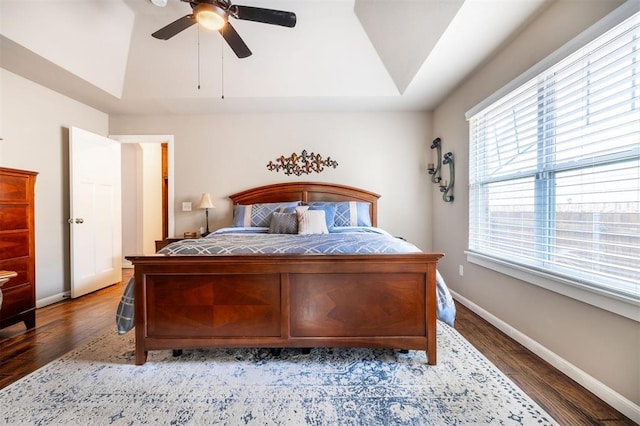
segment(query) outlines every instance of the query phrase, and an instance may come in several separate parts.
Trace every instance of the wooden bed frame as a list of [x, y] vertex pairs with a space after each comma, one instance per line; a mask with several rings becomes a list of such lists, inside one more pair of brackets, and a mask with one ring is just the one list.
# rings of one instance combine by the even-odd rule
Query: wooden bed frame
[[[436, 266], [443, 253], [413, 253], [409, 254], [343, 255], [170, 255], [126, 256], [135, 266], [135, 309], [136, 365], [145, 364], [149, 350], [224, 347], [310, 348], [317, 347], [363, 347], [426, 350], [428, 364], [436, 365]], [[377, 194], [355, 188], [335, 184], [299, 183], [270, 184], [229, 196], [236, 205], [281, 201], [334, 201], [354, 200], [370, 202], [372, 225], [377, 226]]]

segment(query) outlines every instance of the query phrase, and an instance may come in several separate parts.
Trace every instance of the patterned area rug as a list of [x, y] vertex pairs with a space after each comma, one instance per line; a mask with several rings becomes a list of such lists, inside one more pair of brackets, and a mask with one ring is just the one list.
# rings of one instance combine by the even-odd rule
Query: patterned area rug
[[182, 356], [173, 357], [171, 351], [151, 351], [146, 365], [134, 366], [134, 333], [121, 336], [109, 333], [51, 363], [0, 391], [0, 424], [133, 424], [326, 425], [390, 425], [518, 424], [531, 425], [555, 424], [551, 417], [466, 341], [460, 334], [442, 323], [438, 323], [438, 366], [428, 366], [424, 351], [410, 351], [405, 354], [393, 350], [347, 349], [313, 349], [309, 355], [295, 349], [285, 349], [278, 358], [265, 349], [186, 350]]

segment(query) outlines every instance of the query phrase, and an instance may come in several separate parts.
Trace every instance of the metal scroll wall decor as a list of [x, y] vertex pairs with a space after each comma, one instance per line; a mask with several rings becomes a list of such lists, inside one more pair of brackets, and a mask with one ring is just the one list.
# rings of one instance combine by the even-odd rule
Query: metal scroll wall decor
[[267, 165], [267, 170], [279, 172], [281, 169], [285, 175], [293, 175], [300, 176], [304, 174], [309, 174], [313, 172], [320, 173], [327, 167], [331, 167], [335, 169], [338, 165], [337, 161], [333, 160], [329, 157], [324, 160], [320, 154], [309, 153], [304, 149], [300, 154], [292, 153], [289, 157], [281, 156], [273, 161], [270, 161]]
[[[446, 152], [442, 158], [441, 149], [441, 138], [437, 138], [432, 142], [431, 149], [436, 151], [437, 166], [435, 163], [428, 163], [428, 172], [431, 176], [431, 182], [439, 184], [440, 190], [443, 194], [443, 201], [448, 202], [453, 202], [454, 198], [453, 193], [453, 189], [455, 181], [455, 169], [454, 158], [452, 152]], [[442, 165], [449, 165], [449, 181], [442, 179]]]
[[428, 171], [431, 176], [431, 181], [434, 183], [439, 183], [441, 180], [441, 138], [436, 138], [432, 143], [430, 147], [432, 150], [436, 148], [436, 156], [437, 166], [433, 163], [428, 163]]

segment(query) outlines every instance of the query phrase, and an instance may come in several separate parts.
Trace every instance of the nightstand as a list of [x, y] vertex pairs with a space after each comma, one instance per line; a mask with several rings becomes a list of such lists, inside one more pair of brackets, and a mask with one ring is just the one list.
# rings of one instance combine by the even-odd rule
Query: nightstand
[[166, 246], [167, 245], [171, 243], [183, 240], [185, 238], [166, 238], [162, 240], [156, 240], [155, 243], [156, 252], [160, 250]]

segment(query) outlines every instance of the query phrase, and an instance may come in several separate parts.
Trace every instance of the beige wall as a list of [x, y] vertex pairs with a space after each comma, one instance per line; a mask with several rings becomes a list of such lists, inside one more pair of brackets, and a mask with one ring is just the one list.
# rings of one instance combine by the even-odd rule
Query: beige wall
[[36, 297], [39, 304], [61, 299], [63, 291], [70, 291], [69, 252], [69, 226], [67, 222], [69, 211], [68, 153], [69, 149], [68, 128], [73, 126], [106, 136], [108, 128], [108, 118], [106, 114], [35, 84], [3, 69], [0, 69], [1, 134], [0, 149], [0, 166], [39, 172], [36, 183]]
[[[616, 7], [621, 1], [557, 1], [521, 34], [456, 90], [433, 112], [434, 135], [443, 138], [443, 151], [453, 151], [456, 160], [457, 182], [454, 203], [448, 204], [434, 198], [433, 223], [434, 235], [433, 246], [447, 254], [439, 266], [450, 288], [495, 317], [537, 342], [635, 404], [640, 404], [640, 325], [636, 322], [467, 262], [464, 251], [467, 247], [468, 227], [468, 125], [465, 119], [465, 112], [578, 34]], [[459, 276], [459, 264], [464, 267], [464, 276]]]
[[122, 241], [123, 267], [133, 267], [132, 263], [124, 259], [124, 253], [134, 254], [135, 253], [143, 253], [142, 236], [142, 232], [139, 228], [138, 207], [140, 203], [140, 195], [138, 189], [140, 179], [139, 176], [139, 158], [141, 154], [140, 144], [134, 143], [125, 143], [121, 144], [122, 190]]
[[[235, 114], [223, 115], [142, 117], [122, 116], [111, 117], [110, 134], [173, 134], [175, 138], [175, 226], [175, 235], [181, 235], [186, 231], [197, 231], [204, 223], [204, 211], [196, 209], [202, 192], [210, 192], [216, 208], [209, 211], [211, 230], [231, 224], [231, 203], [227, 196], [254, 186], [287, 181], [315, 181], [339, 183], [364, 188], [382, 195], [379, 204], [379, 225], [394, 234], [409, 239], [423, 249], [431, 249], [431, 193], [434, 189], [427, 183], [426, 156], [431, 136], [430, 113], [366, 113], [358, 114], [318, 113], [294, 114]], [[283, 155], [288, 156], [293, 152], [298, 153], [304, 149], [318, 153], [325, 157], [330, 157], [340, 163], [336, 169], [330, 168], [321, 173], [297, 177], [267, 170], [266, 163]], [[191, 201], [195, 209], [191, 212], [181, 212], [182, 201]]]

